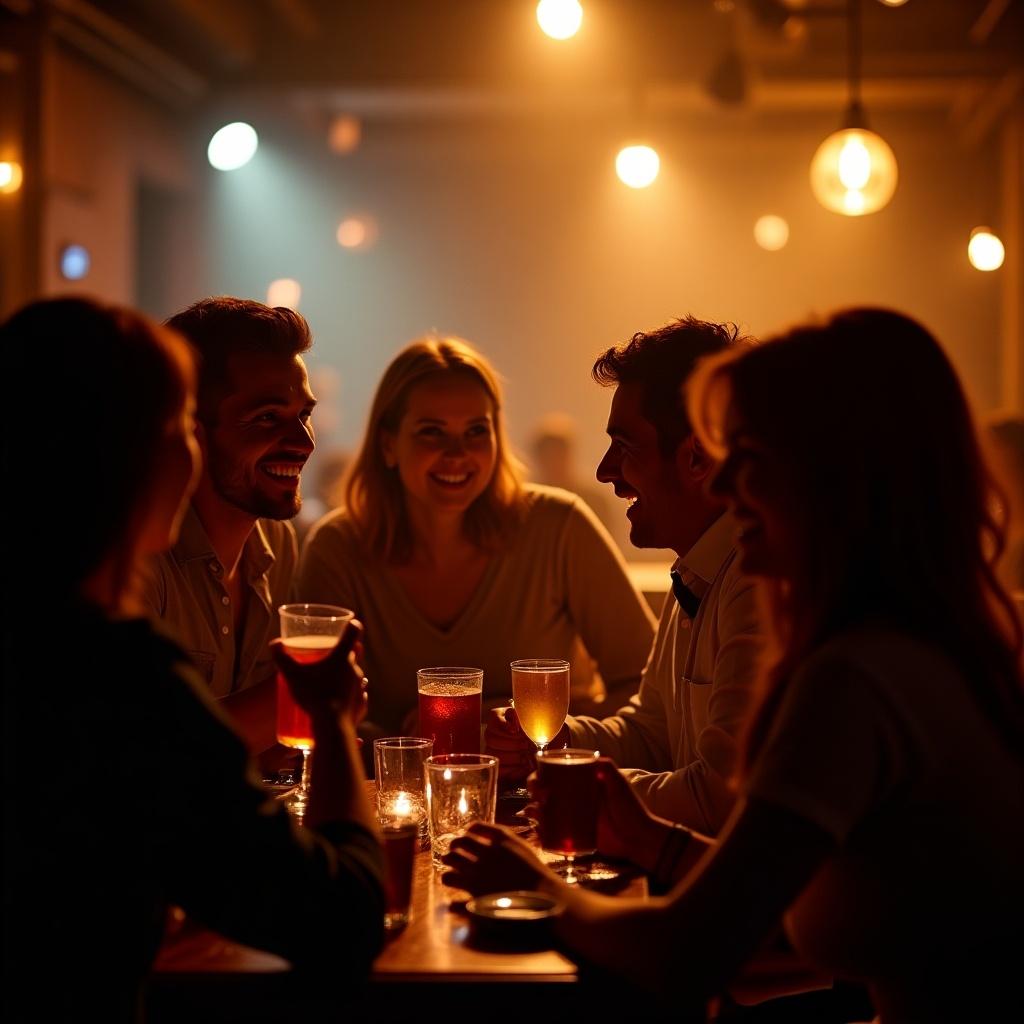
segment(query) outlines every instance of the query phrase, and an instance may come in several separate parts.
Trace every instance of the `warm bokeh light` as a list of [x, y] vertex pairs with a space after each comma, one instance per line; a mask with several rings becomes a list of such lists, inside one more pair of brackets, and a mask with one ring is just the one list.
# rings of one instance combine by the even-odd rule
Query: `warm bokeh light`
[[23, 172], [20, 163], [13, 161], [4, 161], [0, 163], [0, 193], [8, 194], [16, 192], [21, 186], [23, 178]]
[[766, 250], [772, 252], [780, 250], [787, 244], [789, 236], [789, 226], [786, 220], [776, 215], [764, 215], [757, 220], [754, 227], [754, 237], [757, 245]]
[[258, 148], [258, 136], [253, 127], [244, 122], [233, 122], [219, 129], [212, 137], [207, 150], [208, 160], [213, 167], [223, 172], [241, 168], [251, 160]]
[[348, 249], [367, 249], [376, 241], [377, 233], [376, 222], [370, 217], [361, 215], [348, 217], [341, 221], [337, 229], [336, 238], [339, 245]]
[[582, 22], [583, 10], [578, 0], [540, 0], [536, 9], [537, 22], [545, 34], [554, 39], [563, 40], [574, 36], [579, 30]]
[[328, 133], [328, 145], [333, 152], [344, 155], [355, 151], [360, 145], [362, 128], [360, 120], [355, 116], [347, 114], [341, 114], [332, 119]]
[[64, 279], [76, 281], [84, 278], [88, 273], [91, 262], [88, 250], [80, 244], [72, 244], [62, 247], [60, 254], [60, 273]]
[[908, 2], [908, 0], [879, 0], [883, 5], [894, 8], [902, 6]]
[[657, 177], [660, 169], [660, 160], [656, 151], [648, 145], [629, 145], [620, 150], [615, 161], [616, 172], [620, 180], [629, 187], [636, 189], [645, 188], [652, 184]]
[[298, 311], [302, 291], [301, 286], [297, 280], [289, 278], [281, 278], [271, 282], [267, 290], [266, 305], [273, 307], [286, 307]]
[[997, 270], [1002, 266], [1005, 256], [1005, 249], [1001, 240], [987, 227], [978, 227], [972, 231], [968, 247], [968, 255], [970, 262], [977, 270], [987, 272]]
[[895, 191], [898, 178], [897, 164], [892, 150], [882, 138], [873, 132], [860, 128], [836, 131], [820, 145], [811, 163], [810, 176], [812, 191], [819, 202], [829, 210], [849, 216], [855, 216], [875, 212], [887, 205]]

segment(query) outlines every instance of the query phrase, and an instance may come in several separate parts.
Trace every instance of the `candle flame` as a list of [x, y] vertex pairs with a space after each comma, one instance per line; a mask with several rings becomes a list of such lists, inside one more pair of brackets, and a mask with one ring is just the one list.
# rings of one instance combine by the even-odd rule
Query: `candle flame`
[[468, 804], [466, 798], [466, 793], [465, 789], [462, 789], [458, 805], [458, 810], [461, 815], [466, 815], [468, 812]]
[[411, 802], [407, 793], [403, 792], [399, 792], [394, 803], [393, 810], [396, 815], [403, 816], [409, 815], [411, 810]]

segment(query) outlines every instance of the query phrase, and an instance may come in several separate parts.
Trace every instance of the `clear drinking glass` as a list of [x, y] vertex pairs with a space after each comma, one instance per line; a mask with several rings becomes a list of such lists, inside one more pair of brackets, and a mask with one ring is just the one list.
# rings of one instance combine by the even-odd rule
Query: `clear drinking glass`
[[[336, 606], [317, 604], [287, 604], [279, 607], [281, 637], [288, 654], [299, 663], [311, 663], [325, 659], [337, 644], [347, 624], [354, 616], [353, 611]], [[284, 674], [277, 672], [277, 741], [283, 745], [301, 750], [302, 756], [302, 771], [300, 784], [288, 800], [289, 808], [299, 820], [303, 819], [308, 804], [310, 759], [309, 754], [314, 744], [309, 716], [294, 702]]]
[[559, 872], [567, 883], [574, 884], [587, 876], [575, 866], [575, 858], [596, 853], [599, 800], [599, 785], [597, 776], [598, 752], [584, 749], [564, 748], [537, 754], [537, 766], [539, 805], [538, 833], [541, 847], [545, 851], [561, 855], [566, 861]]
[[522, 659], [511, 662], [513, 703], [519, 723], [525, 734], [536, 746], [539, 753], [543, 753], [562, 727], [568, 711], [570, 695], [569, 661], [557, 659]]

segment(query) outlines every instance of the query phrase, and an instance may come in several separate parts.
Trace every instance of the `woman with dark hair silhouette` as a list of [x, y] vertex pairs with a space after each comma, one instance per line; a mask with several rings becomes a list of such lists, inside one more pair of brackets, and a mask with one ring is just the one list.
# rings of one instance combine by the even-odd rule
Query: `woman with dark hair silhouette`
[[276, 952], [302, 967], [329, 967], [333, 976], [363, 977], [382, 940], [381, 854], [361, 772], [354, 731], [366, 708], [359, 669], [348, 659], [354, 632], [319, 666], [294, 667], [279, 653], [297, 700], [311, 715], [317, 744], [307, 830], [295, 827], [284, 808], [261, 788], [242, 742], [212, 701], [181, 648], [139, 616], [135, 574], [141, 559], [173, 544], [200, 469], [195, 429], [195, 368], [191, 351], [179, 335], [128, 310], [70, 297], [31, 304], [0, 327], [5, 365], [12, 386], [5, 404], [4, 471], [28, 496], [48, 496], [58, 478], [63, 500], [44, 504], [6, 560], [4, 587], [4, 766], [11, 788], [4, 806], [4, 1003], [8, 1020], [134, 1020], [140, 1012], [143, 981], [159, 945], [169, 904], [238, 941]]
[[[711, 487], [727, 501], [740, 524], [738, 544], [743, 569], [760, 579], [775, 644], [747, 735], [739, 804], [720, 838], [665, 900], [644, 904], [616, 902], [565, 887], [513, 836], [489, 825], [453, 845], [451, 883], [479, 891], [501, 877], [506, 888], [537, 886], [558, 892], [568, 905], [558, 930], [580, 957], [668, 995], [680, 1010], [722, 989], [782, 919], [793, 943], [807, 962], [833, 975], [867, 980], [884, 1024], [995, 1019], [996, 1008], [1014, 1004], [1024, 917], [1024, 719], [1020, 625], [994, 571], [1005, 531], [964, 394], [952, 366], [933, 337], [916, 322], [893, 312], [860, 308], [791, 332], [745, 353], [714, 358], [699, 369], [689, 385], [689, 413], [700, 440], [723, 460]], [[704, 848], [679, 830], [640, 812], [618, 775], [603, 770], [606, 820], [635, 843], [662, 843], [659, 870], [668, 876]]]

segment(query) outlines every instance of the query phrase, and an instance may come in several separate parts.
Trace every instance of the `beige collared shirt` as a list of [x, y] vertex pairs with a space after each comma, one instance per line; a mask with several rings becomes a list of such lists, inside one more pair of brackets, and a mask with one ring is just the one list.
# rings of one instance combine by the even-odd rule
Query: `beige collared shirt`
[[293, 527], [286, 521], [258, 520], [245, 544], [240, 569], [247, 592], [246, 612], [240, 634], [236, 634], [234, 611], [224, 581], [224, 570], [193, 508], [189, 508], [174, 548], [148, 561], [142, 596], [147, 611], [154, 618], [159, 619], [187, 651], [216, 698], [224, 697], [264, 681], [275, 673], [268, 646], [270, 640], [279, 635], [278, 607], [289, 600], [297, 556], [297, 543]]
[[702, 601], [694, 621], [682, 613], [671, 592], [666, 597], [653, 646], [637, 694], [614, 716], [608, 719], [570, 718], [568, 724], [574, 746], [593, 747], [616, 760], [650, 810], [669, 819], [714, 835], [727, 817], [735, 798], [728, 781], [735, 766], [735, 741], [746, 718], [751, 688], [757, 673], [762, 637], [753, 582], [739, 573], [733, 542], [736, 521], [724, 513], [673, 568]]

